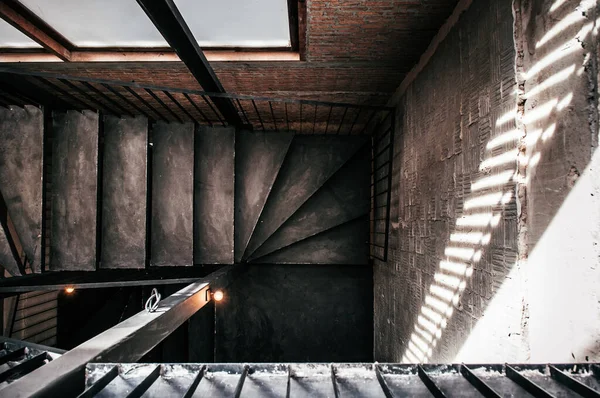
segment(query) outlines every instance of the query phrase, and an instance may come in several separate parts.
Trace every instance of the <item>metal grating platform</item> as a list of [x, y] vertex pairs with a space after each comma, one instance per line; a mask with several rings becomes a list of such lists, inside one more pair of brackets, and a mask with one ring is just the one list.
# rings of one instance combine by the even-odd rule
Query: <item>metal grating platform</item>
[[3, 396], [2, 389], [9, 384], [49, 362], [61, 356], [65, 351], [54, 348], [8, 338], [4, 337], [0, 337], [0, 396]]
[[600, 385], [599, 379], [600, 367], [594, 364], [532, 365], [412, 365], [386, 364], [143, 364], [88, 364], [86, 370], [86, 390], [80, 397], [164, 397], [168, 396], [191, 397], [406, 397], [482, 397], [599, 397]]

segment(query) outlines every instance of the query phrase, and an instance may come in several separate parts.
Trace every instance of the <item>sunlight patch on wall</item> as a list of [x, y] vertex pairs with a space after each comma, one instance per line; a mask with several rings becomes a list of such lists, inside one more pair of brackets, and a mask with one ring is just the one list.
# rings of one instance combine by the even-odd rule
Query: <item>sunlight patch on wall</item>
[[[499, 131], [485, 144], [486, 154], [478, 168], [484, 175], [471, 183], [471, 192], [465, 199], [461, 216], [457, 218], [442, 260], [425, 297], [414, 328], [402, 359], [403, 363], [425, 363], [429, 361], [473, 274], [503, 215], [503, 206], [513, 201], [516, 184], [529, 182], [518, 171], [517, 165], [526, 166], [531, 170], [539, 165], [542, 153], [538, 146], [553, 137], [557, 126], [556, 121], [550, 120], [569, 107], [573, 99], [573, 92], [564, 92], [563, 86], [577, 73], [577, 63], [568, 64], [538, 83], [522, 97], [540, 102], [531, 107], [520, 117], [516, 108], [501, 115], [492, 123], [498, 129], [503, 128], [509, 131]], [[523, 295], [517, 276], [521, 271], [517, 262], [500, 288], [496, 291], [483, 316], [474, 328], [456, 358], [460, 360], [473, 360], [490, 361], [487, 348], [490, 338], [509, 342], [508, 346], [514, 348], [513, 356], [519, 355], [520, 346], [506, 336], [520, 332], [521, 299]], [[581, 27], [576, 35], [546, 54], [521, 76], [531, 79], [582, 49], [579, 40], [594, 31], [595, 26], [592, 22]], [[574, 10], [554, 25], [535, 45], [539, 49], [547, 44], [569, 28], [577, 29], [576, 24], [587, 21], [584, 13], [596, 4], [596, 0], [583, 0]], [[549, 11], [554, 12], [566, 4], [567, 0], [556, 0]], [[526, 127], [527, 135], [512, 126], [520, 121]], [[518, 143], [522, 139], [528, 152], [519, 152]], [[504, 314], [510, 318], [503, 319], [499, 314]], [[515, 103], [519, 93], [515, 92]], [[558, 94], [551, 94], [558, 89]]]

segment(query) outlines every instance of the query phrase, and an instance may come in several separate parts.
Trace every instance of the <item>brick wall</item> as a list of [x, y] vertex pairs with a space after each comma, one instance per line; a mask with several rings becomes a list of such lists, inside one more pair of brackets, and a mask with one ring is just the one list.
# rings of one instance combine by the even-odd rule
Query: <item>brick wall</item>
[[[379, 361], [415, 361], [453, 362], [485, 311], [508, 280], [517, 260], [517, 211], [515, 187], [505, 176], [516, 171], [516, 149], [513, 142], [495, 144], [516, 127], [515, 118], [504, 123], [503, 116], [514, 110], [516, 105], [515, 56], [513, 33], [512, 2], [508, 0], [494, 1], [475, 1], [441, 44], [428, 64], [400, 99], [398, 105], [393, 180], [390, 247], [390, 259], [387, 263], [375, 262], [375, 359]], [[521, 353], [520, 320], [509, 318], [498, 328], [496, 340], [504, 342], [501, 347], [491, 345], [485, 349], [507, 357]], [[512, 146], [514, 156], [498, 163], [496, 156], [510, 152]], [[510, 299], [506, 307], [518, 307], [521, 303]]]
[[411, 65], [416, 62], [429, 42], [455, 6], [457, 0], [430, 0], [424, 1], [384, 0], [308, 0], [308, 25], [307, 29], [308, 43], [307, 61], [338, 61], [343, 60], [348, 62], [365, 61], [376, 63], [382, 61], [399, 65]]

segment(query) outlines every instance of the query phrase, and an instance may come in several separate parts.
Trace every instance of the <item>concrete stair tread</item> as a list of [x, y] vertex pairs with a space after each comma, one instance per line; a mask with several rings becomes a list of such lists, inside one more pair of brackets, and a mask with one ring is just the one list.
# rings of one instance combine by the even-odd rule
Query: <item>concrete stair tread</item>
[[338, 170], [359, 150], [366, 141], [365, 137], [311, 136], [296, 136], [293, 141], [269, 196], [246, 250], [244, 258], [249, 258], [259, 246], [263, 243], [320, 188]]
[[255, 132], [241, 131], [237, 134], [236, 143], [235, 220], [235, 261], [240, 262], [266, 202], [273, 185], [285, 158], [293, 137], [293, 133], [267, 132]]
[[235, 129], [218, 127], [200, 127], [195, 138], [194, 212], [194, 264], [234, 264], [234, 213], [235, 167]]
[[152, 127], [152, 211], [150, 231], [151, 246], [150, 261], [151, 266], [193, 266], [193, 197], [194, 183], [193, 179], [194, 171], [194, 125], [190, 123], [171, 123], [157, 122]]
[[370, 167], [370, 146], [366, 145], [358, 152], [308, 200], [270, 237], [255, 251], [250, 260], [266, 255], [294, 243], [343, 224], [369, 212], [370, 198]]
[[148, 135], [148, 120], [143, 117], [130, 118], [132, 117], [120, 118], [109, 116], [104, 118], [104, 125], [102, 211], [102, 228], [101, 259], [100, 268], [145, 268], [146, 258], [147, 161]]
[[363, 216], [298, 242], [262, 257], [254, 259], [251, 263], [276, 264], [349, 264], [364, 265], [368, 263], [368, 216]]
[[96, 269], [96, 258], [98, 166], [98, 140], [99, 118], [97, 113], [90, 111], [68, 111], [64, 113], [54, 113], [53, 117], [52, 208], [50, 254], [49, 270], [85, 270], [92, 271]]

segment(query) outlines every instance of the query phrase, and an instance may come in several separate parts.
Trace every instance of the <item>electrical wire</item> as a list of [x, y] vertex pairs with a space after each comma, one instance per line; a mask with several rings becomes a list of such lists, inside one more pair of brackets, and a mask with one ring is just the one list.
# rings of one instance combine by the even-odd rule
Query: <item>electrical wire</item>
[[153, 288], [150, 296], [146, 302], [145, 305], [145, 309], [149, 312], [155, 312], [158, 307], [161, 298], [160, 294], [156, 288]]

